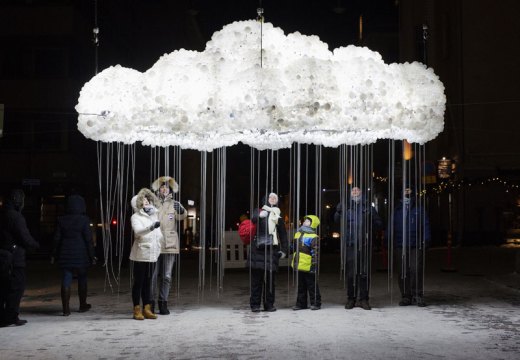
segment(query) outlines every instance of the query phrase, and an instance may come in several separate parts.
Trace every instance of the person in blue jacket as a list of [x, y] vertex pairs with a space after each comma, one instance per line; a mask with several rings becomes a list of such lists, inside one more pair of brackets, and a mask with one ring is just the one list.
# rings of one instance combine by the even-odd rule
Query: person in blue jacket
[[347, 310], [352, 309], [357, 305], [366, 310], [372, 310], [369, 301], [371, 247], [372, 235], [375, 231], [383, 229], [383, 223], [375, 208], [369, 203], [363, 199], [362, 191], [359, 187], [353, 186], [346, 204], [346, 211], [343, 211], [343, 207], [341, 203], [336, 206], [335, 222], [339, 223], [342, 218], [344, 228], [341, 235], [342, 240], [345, 247], [347, 288], [347, 302], [345, 306]]
[[79, 308], [79, 312], [83, 312], [87, 311], [92, 307], [87, 302], [87, 271], [90, 266], [95, 263], [95, 255], [93, 246], [92, 233], [90, 227], [90, 220], [86, 215], [86, 206], [84, 198], [79, 195], [72, 195], [67, 198], [65, 215], [59, 217], [54, 237], [54, 255], [58, 264], [62, 271], [61, 294], [63, 313], [64, 316], [70, 316], [70, 304], [71, 286], [74, 274], [77, 275], [78, 282]]
[[321, 297], [317, 279], [317, 269], [319, 262], [319, 238], [316, 232], [320, 222], [319, 218], [314, 215], [308, 215], [303, 218], [303, 224], [298, 230], [294, 237], [297, 245], [297, 249], [294, 254], [291, 266], [298, 271], [298, 291], [296, 305], [291, 309], [296, 310], [307, 309], [308, 293], [310, 300], [311, 310], [319, 310], [321, 307]]
[[425, 251], [430, 242], [431, 238], [429, 220], [425, 210], [421, 203], [417, 202], [417, 198], [412, 187], [407, 187], [404, 191], [403, 197], [399, 202], [394, 211], [393, 231], [395, 262], [398, 267], [399, 277], [399, 286], [401, 294], [400, 306], [406, 306], [414, 304], [421, 307], [427, 306], [423, 299], [424, 291], [423, 286], [424, 258]]

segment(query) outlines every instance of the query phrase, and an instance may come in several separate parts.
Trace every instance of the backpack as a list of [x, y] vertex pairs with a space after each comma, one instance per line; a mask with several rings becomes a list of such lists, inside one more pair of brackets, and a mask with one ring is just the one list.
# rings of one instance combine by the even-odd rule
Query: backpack
[[247, 219], [240, 223], [238, 230], [239, 235], [241, 240], [244, 245], [249, 245], [256, 234], [256, 226], [251, 220]]

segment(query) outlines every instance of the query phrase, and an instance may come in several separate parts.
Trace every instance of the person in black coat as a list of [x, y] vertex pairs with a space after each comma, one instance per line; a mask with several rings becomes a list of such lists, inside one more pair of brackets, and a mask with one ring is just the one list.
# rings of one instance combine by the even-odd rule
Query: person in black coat
[[287, 255], [288, 244], [287, 235], [283, 218], [278, 207], [278, 197], [276, 193], [272, 193], [263, 199], [261, 209], [256, 209], [253, 213], [251, 220], [256, 226], [256, 235], [250, 247], [250, 252], [247, 263], [251, 270], [251, 284], [250, 305], [252, 312], [259, 312], [263, 297], [264, 310], [270, 312], [277, 311], [274, 305], [275, 299], [275, 276], [279, 266], [279, 259], [283, 258]]
[[347, 302], [344, 309], [353, 309], [359, 299], [359, 306], [366, 310], [372, 309], [369, 303], [370, 273], [371, 241], [373, 232], [379, 230], [383, 229], [383, 223], [375, 208], [370, 205], [367, 201], [363, 200], [362, 192], [359, 187], [353, 187], [346, 205], [346, 211], [344, 211], [341, 203], [337, 204], [335, 216], [335, 222], [339, 223], [343, 220], [342, 239], [345, 249], [346, 266], [347, 274]]
[[66, 214], [58, 218], [57, 226], [54, 237], [54, 254], [58, 264], [62, 271], [61, 296], [64, 316], [70, 315], [70, 308], [69, 304], [73, 274], [76, 273], [78, 280], [78, 292], [80, 303], [79, 312], [84, 312], [90, 309], [91, 305], [86, 303], [87, 295], [87, 268], [95, 262], [95, 256], [90, 225], [90, 220], [86, 215], [86, 209], [85, 200], [80, 195], [72, 195], [68, 197], [66, 207]]
[[393, 231], [394, 245], [395, 250], [394, 255], [399, 274], [399, 286], [401, 294], [401, 299], [398, 306], [406, 306], [414, 304], [420, 307], [425, 307], [423, 283], [424, 263], [425, 252], [431, 240], [429, 220], [423, 205], [417, 202], [418, 197], [414, 192], [414, 188], [410, 186], [404, 189], [403, 197], [398, 203], [394, 211]]
[[22, 190], [17, 189], [11, 192], [0, 215], [0, 226], [1, 232], [0, 243], [0, 247], [11, 254], [10, 269], [9, 273], [4, 275], [0, 281], [0, 326], [16, 325], [17, 326], [23, 325], [28, 322], [19, 318], [20, 304], [25, 288], [26, 276], [25, 278], [26, 256], [26, 251], [39, 248], [39, 245], [31, 235], [29, 231], [24, 217], [21, 213], [24, 206], [24, 200], [25, 196]]

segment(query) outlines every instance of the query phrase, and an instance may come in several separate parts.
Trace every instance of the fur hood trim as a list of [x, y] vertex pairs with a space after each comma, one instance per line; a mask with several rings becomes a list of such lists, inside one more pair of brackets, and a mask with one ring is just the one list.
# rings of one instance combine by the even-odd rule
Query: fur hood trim
[[177, 193], [178, 191], [178, 185], [174, 178], [173, 178], [169, 176], [161, 176], [153, 182], [151, 186], [153, 190], [153, 191], [157, 192], [163, 184], [167, 183], [169, 186], [172, 192]]
[[144, 197], [148, 199], [149, 203], [156, 207], [158, 206], [159, 202], [157, 198], [154, 193], [150, 190], [146, 188], [142, 188], [138, 193], [137, 195], [132, 198], [131, 203], [132, 207], [134, 210], [134, 212], [136, 212], [143, 208], [143, 203]]

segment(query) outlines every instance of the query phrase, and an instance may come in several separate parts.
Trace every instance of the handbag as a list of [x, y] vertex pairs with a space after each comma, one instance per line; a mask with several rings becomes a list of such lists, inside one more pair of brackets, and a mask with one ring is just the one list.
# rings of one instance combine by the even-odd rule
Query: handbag
[[256, 246], [258, 249], [265, 248], [266, 246], [270, 246], [273, 245], [273, 235], [271, 234], [264, 234], [266, 235], [258, 236], [258, 234], [255, 238]]

